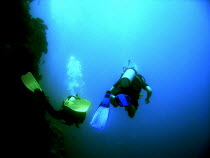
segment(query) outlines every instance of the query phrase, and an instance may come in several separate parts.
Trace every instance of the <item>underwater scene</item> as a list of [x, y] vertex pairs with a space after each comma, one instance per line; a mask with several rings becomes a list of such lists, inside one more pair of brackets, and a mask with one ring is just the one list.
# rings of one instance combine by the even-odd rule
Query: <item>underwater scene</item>
[[209, 124], [210, 84], [210, 0], [205, 0], [21, 0], [22, 8], [21, 14], [25, 15], [19, 28], [23, 33], [9, 33], [22, 39], [6, 40], [3, 51], [10, 53], [15, 50], [17, 54], [15, 60], [17, 64], [15, 73], [18, 101], [30, 110], [15, 118], [20, 122], [19, 128], [23, 131], [30, 131], [26, 137], [25, 132], [19, 131], [18, 142], [25, 142], [23, 147], [17, 152], [24, 157], [81, 158], [87, 157], [94, 158], [207, 158], [209, 154], [210, 128]]

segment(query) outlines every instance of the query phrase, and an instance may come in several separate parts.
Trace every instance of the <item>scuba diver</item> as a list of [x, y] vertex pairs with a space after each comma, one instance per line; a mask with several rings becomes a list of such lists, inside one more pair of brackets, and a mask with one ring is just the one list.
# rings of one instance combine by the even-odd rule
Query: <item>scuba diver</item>
[[64, 101], [63, 102], [61, 107], [57, 112], [49, 103], [48, 98], [44, 93], [40, 86], [30, 71], [26, 74], [21, 76], [21, 79], [24, 85], [31, 91], [35, 93], [44, 105], [44, 106], [49, 114], [56, 119], [64, 121], [64, 124], [69, 125], [74, 125], [79, 128], [79, 124], [83, 123], [85, 119], [87, 110], [89, 109], [90, 103], [90, 102], [86, 100], [79, 97], [78, 94], [68, 96], [66, 100]]
[[144, 95], [140, 94], [142, 89], [146, 91], [147, 93], [147, 97], [146, 95], [145, 102], [146, 104], [150, 103], [150, 98], [152, 95], [152, 91], [151, 87], [147, 84], [145, 78], [140, 74], [137, 71], [134, 67], [129, 67], [130, 61], [129, 59], [128, 65], [124, 70], [124, 71], [121, 75], [119, 80], [114, 84], [110, 90], [106, 91], [105, 97], [104, 98], [97, 109], [90, 123], [90, 125], [98, 129], [104, 129], [108, 117], [109, 111], [109, 107], [110, 103], [115, 107], [119, 106], [121, 107], [125, 107], [125, 110], [128, 111], [128, 116], [132, 119], [135, 115], [135, 113], [138, 108], [139, 104], [138, 103], [138, 99]]
[[142, 94], [140, 94], [140, 93], [143, 88], [147, 93], [147, 96], [145, 100], [146, 105], [147, 104], [150, 103], [150, 98], [152, 94], [152, 90], [150, 86], [146, 83], [145, 79], [142, 75], [137, 73], [137, 71], [133, 68], [126, 68], [124, 72], [121, 76], [119, 80], [114, 84], [110, 91], [111, 103], [114, 107], [121, 106], [121, 107], [125, 107], [125, 110], [129, 112], [128, 113], [129, 117], [133, 118], [137, 109], [138, 109], [139, 104], [138, 103], [138, 98], [139, 100], [141, 96], [142, 98]]

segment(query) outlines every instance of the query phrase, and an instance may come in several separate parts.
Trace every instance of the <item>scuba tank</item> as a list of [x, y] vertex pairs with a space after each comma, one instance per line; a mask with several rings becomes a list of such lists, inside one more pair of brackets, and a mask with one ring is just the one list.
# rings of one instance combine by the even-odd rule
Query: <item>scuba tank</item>
[[[123, 87], [123, 91], [121, 92], [120, 90], [120, 93], [117, 93], [116, 97], [115, 95], [115, 100], [119, 106], [123, 107], [130, 106], [131, 104], [131, 97], [132, 97], [134, 96], [129, 96], [130, 92], [129, 88], [135, 76], [137, 77], [141, 74], [138, 74], [136, 69], [135, 68], [130, 66], [130, 60], [128, 60], [128, 65], [127, 67], [123, 67], [123, 74], [121, 75], [120, 82], [120, 89], [121, 91]], [[138, 100], [141, 95], [142, 97], [142, 94], [138, 94], [137, 97]], [[141, 83], [141, 79], [139, 79], [140, 81]], [[122, 93], [126, 93], [124, 94], [120, 94]]]
[[123, 68], [124, 72], [121, 77], [121, 86], [125, 88], [130, 86], [130, 85], [132, 81], [135, 76], [136, 74], [137, 76], [137, 71], [133, 68], [135, 67], [129, 67], [130, 61], [129, 59], [128, 64], [128, 66]]
[[133, 79], [136, 74], [135, 70], [131, 68], [127, 68], [121, 78], [121, 79], [126, 78], [130, 80], [131, 83]]

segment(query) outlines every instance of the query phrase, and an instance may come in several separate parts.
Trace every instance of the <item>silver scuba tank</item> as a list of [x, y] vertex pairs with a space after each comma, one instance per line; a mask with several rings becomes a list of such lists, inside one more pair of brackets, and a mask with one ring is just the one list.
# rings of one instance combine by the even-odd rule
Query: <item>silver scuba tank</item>
[[135, 70], [131, 68], [130, 68], [126, 69], [126, 70], [122, 76], [121, 79], [124, 78], [126, 78], [130, 80], [131, 83], [133, 79], [136, 74]]

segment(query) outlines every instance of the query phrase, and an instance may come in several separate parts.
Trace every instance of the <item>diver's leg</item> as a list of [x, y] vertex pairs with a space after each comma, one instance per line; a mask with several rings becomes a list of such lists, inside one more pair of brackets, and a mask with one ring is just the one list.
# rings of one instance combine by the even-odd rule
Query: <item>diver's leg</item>
[[116, 96], [112, 95], [110, 97], [110, 103], [115, 107], [119, 106], [115, 99], [115, 97]]
[[128, 111], [128, 115], [131, 119], [132, 118], [135, 116], [136, 110], [134, 106], [132, 105], [125, 107], [125, 110]]

